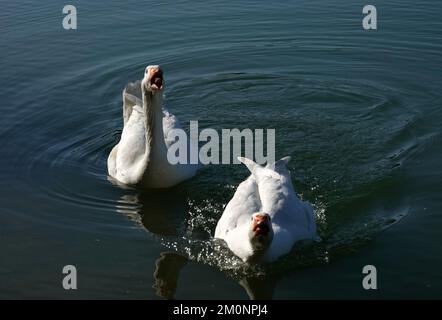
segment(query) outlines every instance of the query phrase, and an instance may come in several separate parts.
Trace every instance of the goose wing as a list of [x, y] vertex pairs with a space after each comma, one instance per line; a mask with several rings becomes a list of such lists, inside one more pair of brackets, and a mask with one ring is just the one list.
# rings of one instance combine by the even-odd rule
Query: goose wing
[[249, 178], [242, 182], [238, 187], [233, 197], [225, 208], [224, 212], [217, 225], [215, 232], [215, 237], [223, 239], [230, 231], [236, 228], [236, 227], [245, 223], [249, 223], [253, 213], [261, 211], [261, 204], [256, 181], [253, 176], [249, 176]]
[[126, 124], [129, 119], [133, 109], [134, 105], [143, 106], [142, 100], [141, 81], [142, 80], [138, 80], [138, 81], [131, 83], [128, 84], [123, 91], [123, 115], [124, 125]]
[[182, 129], [181, 125], [179, 121], [176, 116], [170, 113], [169, 113], [167, 109], [163, 108], [163, 129], [166, 146], [169, 148], [174, 142], [175, 144], [175, 137], [173, 133], [174, 128], [175, 129]]

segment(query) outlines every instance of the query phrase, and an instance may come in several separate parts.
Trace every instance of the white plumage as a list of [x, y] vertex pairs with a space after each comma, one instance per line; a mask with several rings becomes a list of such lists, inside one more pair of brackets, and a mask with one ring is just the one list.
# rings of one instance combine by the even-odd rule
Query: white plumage
[[[167, 158], [167, 153], [174, 140], [171, 130], [181, 128], [179, 123], [175, 116], [163, 109], [162, 95], [163, 81], [162, 71], [159, 66], [147, 66], [143, 80], [128, 84], [123, 93], [123, 112], [124, 126], [120, 141], [111, 151], [108, 158], [108, 172], [111, 177], [124, 184], [131, 185], [139, 185], [151, 188], [168, 188], [194, 176], [199, 166], [188, 164], [171, 164]], [[194, 142], [188, 141], [188, 146]]]
[[315, 240], [317, 236], [313, 208], [309, 203], [301, 201], [296, 195], [291, 181], [290, 174], [286, 166], [290, 158], [286, 157], [274, 163], [263, 167], [248, 159], [237, 158], [251, 170], [251, 175], [239, 185], [233, 197], [227, 205], [217, 225], [215, 232], [215, 237], [225, 240], [230, 250], [244, 261], [250, 262], [257, 261], [271, 262], [290, 252], [293, 246], [297, 241], [307, 239]]

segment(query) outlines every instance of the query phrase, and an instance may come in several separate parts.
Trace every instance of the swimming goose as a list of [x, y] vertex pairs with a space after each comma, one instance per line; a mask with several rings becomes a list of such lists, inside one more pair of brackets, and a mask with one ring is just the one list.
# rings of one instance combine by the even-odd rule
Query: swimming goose
[[181, 128], [175, 116], [163, 109], [163, 90], [164, 84], [163, 73], [159, 65], [151, 65], [145, 68], [144, 78], [140, 81], [128, 84], [123, 92], [123, 114], [124, 126], [120, 141], [110, 152], [107, 163], [109, 175], [119, 182], [129, 185], [139, 185], [151, 188], [165, 188], [173, 186], [195, 175], [198, 166], [189, 164], [170, 164], [167, 158], [168, 149], [175, 142], [175, 138], [171, 133], [172, 129]]
[[316, 226], [312, 206], [306, 202], [301, 201], [296, 195], [291, 180], [289, 171], [286, 166], [291, 157], [286, 157], [272, 164], [263, 167], [248, 159], [239, 156], [238, 160], [245, 164], [252, 174], [239, 185], [233, 197], [227, 205], [217, 225], [215, 232], [215, 238], [224, 239], [231, 251], [245, 262], [272, 262], [291, 251], [293, 244], [300, 240], [316, 240]]

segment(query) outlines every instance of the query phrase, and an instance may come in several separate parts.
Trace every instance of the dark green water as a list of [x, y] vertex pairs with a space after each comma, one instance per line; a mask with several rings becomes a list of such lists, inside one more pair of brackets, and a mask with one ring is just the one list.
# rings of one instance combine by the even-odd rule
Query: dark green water
[[[79, 29], [67, 31], [62, 28], [62, 3], [53, 1], [3, 1], [0, 6], [0, 98], [2, 114], [0, 120], [0, 298], [131, 298], [154, 299], [165, 297], [214, 299], [219, 298], [247, 299], [251, 296], [280, 299], [325, 298], [442, 298], [441, 212], [442, 28], [440, 1], [377, 1], [378, 31], [366, 31], [361, 27], [363, 3], [348, 0], [252, 1], [105, 1], [76, 1]], [[118, 140], [122, 129], [121, 92], [126, 83], [140, 78], [147, 64], [161, 64], [166, 75], [166, 105], [188, 129], [189, 120], [199, 120], [200, 128], [276, 128], [277, 157], [292, 155], [291, 171], [298, 192], [315, 206], [322, 244], [291, 254], [274, 265], [247, 269], [211, 238], [217, 221], [239, 182], [248, 176], [243, 166], [207, 166], [192, 180], [164, 192], [144, 192], [116, 187], [106, 179], [106, 155]], [[61, 285], [63, 265], [74, 264], [78, 271], [78, 291], [65, 291]], [[378, 291], [362, 290], [362, 268], [369, 263], [378, 269]]]

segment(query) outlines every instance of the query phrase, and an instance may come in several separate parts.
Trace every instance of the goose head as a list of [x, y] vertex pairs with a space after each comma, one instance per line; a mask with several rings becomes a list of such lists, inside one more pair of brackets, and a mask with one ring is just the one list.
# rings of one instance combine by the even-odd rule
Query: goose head
[[153, 94], [160, 92], [163, 90], [164, 84], [163, 72], [159, 65], [150, 65], [146, 67], [143, 80], [142, 81], [142, 85], [145, 92], [149, 92]]
[[270, 214], [263, 213], [254, 213], [251, 218], [250, 226], [249, 231], [249, 239], [252, 246], [253, 250], [258, 252], [265, 251], [270, 245], [273, 239], [273, 231]]

